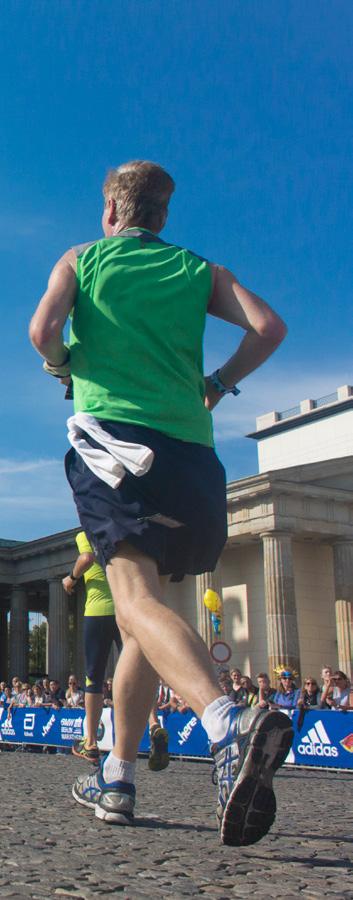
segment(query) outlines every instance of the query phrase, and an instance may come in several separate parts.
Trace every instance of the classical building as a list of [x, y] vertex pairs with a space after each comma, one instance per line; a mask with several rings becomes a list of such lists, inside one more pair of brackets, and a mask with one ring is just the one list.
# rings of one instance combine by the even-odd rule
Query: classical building
[[[185, 578], [183, 583], [169, 586], [168, 603], [185, 615], [211, 645], [212, 639], [210, 616], [203, 603], [203, 595], [209, 585], [223, 597], [223, 622], [222, 637], [232, 648], [232, 662], [251, 675], [266, 668], [270, 673], [279, 664], [291, 665], [304, 674], [319, 675], [322, 664], [330, 664], [352, 675], [353, 525], [353, 388], [345, 386], [326, 398], [302, 401], [301, 405], [283, 413], [274, 412], [257, 419], [257, 431], [249, 437], [258, 441], [260, 474], [232, 482], [228, 486], [228, 542], [215, 573]], [[83, 678], [82, 633], [84, 597], [81, 584], [73, 599], [62, 592], [61, 579], [71, 568], [76, 557], [75, 529], [30, 542], [0, 541], [0, 677], [26, 676], [28, 669], [28, 612], [41, 612], [48, 620], [47, 671], [64, 683], [70, 668]]]

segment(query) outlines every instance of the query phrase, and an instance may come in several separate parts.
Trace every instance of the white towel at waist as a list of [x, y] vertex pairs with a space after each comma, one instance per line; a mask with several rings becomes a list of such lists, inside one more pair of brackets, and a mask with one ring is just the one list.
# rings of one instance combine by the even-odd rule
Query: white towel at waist
[[[67, 420], [68, 432], [68, 440], [93, 473], [113, 488], [117, 488], [124, 477], [126, 469], [139, 478], [148, 472], [152, 464], [154, 457], [153, 451], [144, 445], [117, 440], [102, 427], [94, 416], [86, 413], [79, 412]], [[87, 434], [100, 444], [100, 449], [91, 447], [84, 438], [83, 433]]]

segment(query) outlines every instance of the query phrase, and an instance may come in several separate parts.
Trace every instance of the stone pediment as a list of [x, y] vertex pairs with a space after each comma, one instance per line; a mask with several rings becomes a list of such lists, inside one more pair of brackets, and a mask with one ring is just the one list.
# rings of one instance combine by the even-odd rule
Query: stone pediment
[[290, 467], [285, 469], [275, 470], [271, 471], [271, 479], [306, 484], [310, 484], [325, 488], [330, 488], [353, 492], [353, 456], [334, 459]]
[[324, 461], [272, 471], [236, 481], [228, 485], [228, 495], [229, 535], [230, 541], [256, 538], [262, 533], [275, 530], [287, 531], [295, 535], [318, 537], [330, 540], [343, 539], [353, 540], [353, 456], [342, 459]]

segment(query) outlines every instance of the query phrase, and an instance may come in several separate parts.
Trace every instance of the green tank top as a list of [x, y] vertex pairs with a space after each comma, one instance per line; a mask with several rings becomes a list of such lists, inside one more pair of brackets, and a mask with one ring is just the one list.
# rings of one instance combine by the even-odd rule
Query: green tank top
[[79, 289], [73, 311], [70, 338], [71, 360], [75, 412], [86, 412], [99, 419], [117, 421], [150, 427], [177, 439], [213, 446], [212, 419], [204, 404], [203, 354], [202, 346], [207, 308], [211, 291], [211, 269], [207, 262], [189, 251], [166, 243], [148, 230], [131, 228], [114, 237], [105, 238], [77, 248], [77, 274]]

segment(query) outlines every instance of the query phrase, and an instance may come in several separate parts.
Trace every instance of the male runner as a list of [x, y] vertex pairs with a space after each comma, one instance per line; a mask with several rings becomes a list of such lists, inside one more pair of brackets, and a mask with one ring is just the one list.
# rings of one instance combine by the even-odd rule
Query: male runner
[[[100, 819], [121, 824], [132, 823], [135, 799], [135, 760], [159, 676], [181, 696], [201, 719], [215, 752], [219, 785], [218, 816], [222, 842], [238, 846], [253, 843], [266, 834], [276, 816], [272, 777], [288, 753], [292, 738], [291, 722], [283, 713], [236, 707], [220, 690], [207, 647], [197, 633], [163, 602], [165, 575], [179, 581], [184, 575], [213, 570], [226, 540], [226, 476], [214, 450], [210, 412], [226, 393], [237, 393], [236, 383], [262, 364], [285, 337], [285, 325], [263, 300], [239, 284], [233, 273], [157, 236], [165, 224], [174, 181], [159, 165], [137, 160], [110, 171], [104, 185], [103, 238], [68, 251], [53, 268], [47, 289], [31, 322], [30, 335], [34, 346], [45, 359], [44, 369], [56, 377], [72, 376], [78, 441], [66, 457], [66, 470], [83, 527], [109, 580], [124, 645], [113, 680], [117, 727], [115, 746], [97, 773], [77, 778], [72, 791], [78, 802], [93, 808]], [[217, 371], [203, 378], [202, 342], [207, 312], [245, 330], [237, 351]], [[64, 343], [61, 330], [72, 312], [70, 349]]]
[[[91, 546], [84, 531], [76, 534], [76, 542], [79, 553], [71, 572], [62, 581], [64, 589], [69, 595], [74, 594], [79, 578], [84, 577], [86, 593], [86, 600], [84, 614], [84, 650], [86, 675], [85, 684], [86, 736], [73, 744], [72, 749], [73, 754], [95, 764], [99, 762], [100, 755], [97, 743], [98, 728], [103, 708], [103, 681], [108, 657], [114, 641], [120, 654], [122, 647], [121, 636], [116, 623], [113, 600], [109, 586], [102, 567], [97, 563]], [[148, 764], [151, 771], [159, 771], [167, 766], [169, 761], [168, 750], [168, 736], [166, 730], [161, 727], [153, 707], [149, 719], [151, 745]]]

